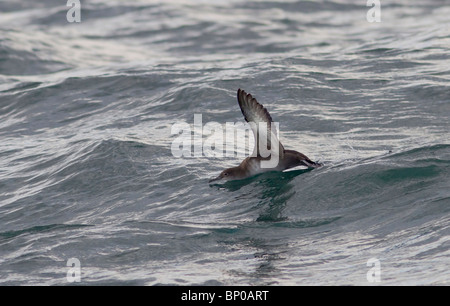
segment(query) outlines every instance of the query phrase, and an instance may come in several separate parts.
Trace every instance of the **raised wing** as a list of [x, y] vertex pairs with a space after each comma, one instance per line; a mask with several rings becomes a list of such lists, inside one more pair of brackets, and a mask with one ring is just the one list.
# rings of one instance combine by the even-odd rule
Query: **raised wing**
[[284, 148], [276, 135], [278, 134], [270, 114], [255, 98], [253, 98], [251, 94], [247, 94], [244, 90], [238, 89], [237, 94], [238, 102], [245, 119], [251, 125], [255, 140], [255, 147], [252, 156], [261, 156], [266, 157], [261, 150], [262, 147], [266, 146], [268, 150], [272, 150], [273, 145], [278, 145], [278, 156], [282, 159], [284, 155]]

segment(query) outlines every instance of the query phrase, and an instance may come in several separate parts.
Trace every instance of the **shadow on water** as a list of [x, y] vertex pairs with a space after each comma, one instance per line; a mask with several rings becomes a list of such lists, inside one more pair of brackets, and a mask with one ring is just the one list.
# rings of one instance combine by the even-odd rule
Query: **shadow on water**
[[[226, 272], [233, 277], [248, 279], [250, 283], [254, 282], [259, 284], [270, 285], [278, 284], [278, 279], [283, 276], [283, 270], [279, 268], [279, 263], [285, 261], [290, 251], [290, 244], [284, 239], [278, 239], [276, 235], [288, 236], [292, 233], [299, 234], [298, 229], [322, 226], [333, 222], [341, 218], [334, 216], [330, 218], [294, 220], [282, 215], [289, 201], [296, 192], [296, 184], [291, 181], [298, 176], [313, 170], [311, 169], [295, 170], [285, 172], [270, 172], [240, 181], [230, 181], [220, 185], [214, 185], [229, 191], [234, 192], [250, 184], [252, 194], [259, 200], [255, 207], [261, 211], [255, 221], [246, 222], [237, 226], [231, 235], [227, 235], [221, 242], [235, 250], [239, 250], [248, 256], [247, 259], [255, 262], [254, 269], [246, 270], [231, 268]], [[221, 228], [218, 232], [224, 232]]]
[[255, 194], [260, 200], [256, 207], [264, 207], [264, 210], [260, 214], [256, 221], [266, 221], [270, 222], [287, 220], [287, 217], [283, 217], [282, 214], [288, 200], [295, 194], [294, 185], [290, 184], [293, 179], [299, 175], [306, 173], [313, 169], [301, 169], [284, 172], [271, 172], [265, 173], [249, 178], [241, 180], [230, 181], [220, 184], [211, 184], [211, 186], [216, 186], [221, 189], [225, 189], [232, 192], [236, 191], [248, 185], [253, 184], [256, 190]]

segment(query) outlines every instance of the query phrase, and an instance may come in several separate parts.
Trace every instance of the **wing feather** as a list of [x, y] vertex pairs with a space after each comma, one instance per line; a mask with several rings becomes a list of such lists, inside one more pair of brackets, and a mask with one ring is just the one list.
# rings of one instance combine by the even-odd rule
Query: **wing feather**
[[[259, 143], [264, 136], [267, 140], [266, 144], [269, 150], [272, 148], [272, 143], [278, 143], [279, 147], [279, 157], [283, 159], [284, 153], [284, 148], [280, 141], [278, 140], [277, 136], [277, 132], [273, 122], [272, 118], [267, 109], [262, 106], [252, 95], [245, 92], [244, 90], [238, 89], [237, 93], [237, 97], [239, 105], [246, 121], [252, 123], [251, 125], [255, 140], [255, 147], [253, 155], [256, 156], [260, 156], [259, 147]], [[259, 131], [258, 127], [260, 123], [265, 123], [267, 127], [267, 131]]]

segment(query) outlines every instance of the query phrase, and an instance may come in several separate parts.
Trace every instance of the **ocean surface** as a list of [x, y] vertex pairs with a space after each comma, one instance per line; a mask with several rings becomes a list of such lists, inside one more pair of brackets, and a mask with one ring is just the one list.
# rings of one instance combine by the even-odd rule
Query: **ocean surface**
[[[68, 22], [77, 12], [63, 0], [1, 0], [0, 5], [0, 285], [450, 285], [450, 2], [442, 0], [414, 1], [380, 1], [382, 7], [368, 6], [366, 0], [300, 1], [181, 1], [131, 1], [81, 0], [80, 22]], [[241, 140], [234, 156], [198, 154], [176, 157], [172, 146], [179, 136], [171, 129], [180, 122], [191, 127], [193, 139], [210, 123], [245, 122], [235, 98], [238, 87], [247, 91], [268, 109], [274, 121], [279, 122], [280, 138], [286, 149], [297, 150], [324, 164], [320, 169], [270, 173], [237, 182], [210, 185], [207, 181], [225, 168], [240, 164]], [[195, 114], [203, 116], [200, 129], [193, 124]]]

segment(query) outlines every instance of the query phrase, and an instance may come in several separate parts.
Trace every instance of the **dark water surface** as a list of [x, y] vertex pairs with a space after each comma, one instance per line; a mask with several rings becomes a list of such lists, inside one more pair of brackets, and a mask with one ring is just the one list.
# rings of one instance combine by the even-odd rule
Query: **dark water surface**
[[[332, 285], [367, 285], [368, 259], [375, 258], [381, 265], [381, 285], [410, 285], [450, 284], [450, 3], [446, 1], [381, 1], [381, 22], [368, 23], [366, 0], [304, 1], [81, 1], [81, 23], [68, 23], [66, 1], [0, 1], [0, 285], [22, 284], [67, 285], [68, 259], [77, 258], [81, 264], [81, 284], [127, 284], [298, 285], [307, 284]], [[203, 122], [243, 122], [235, 97], [238, 87], [252, 93], [269, 110], [274, 120], [280, 123], [280, 138], [286, 148], [297, 150], [326, 165], [321, 169], [268, 174], [222, 185], [208, 185], [208, 179], [240, 161], [237, 157], [205, 157], [177, 158], [173, 156], [171, 127], [178, 122], [194, 123], [194, 114], [201, 114]]]

